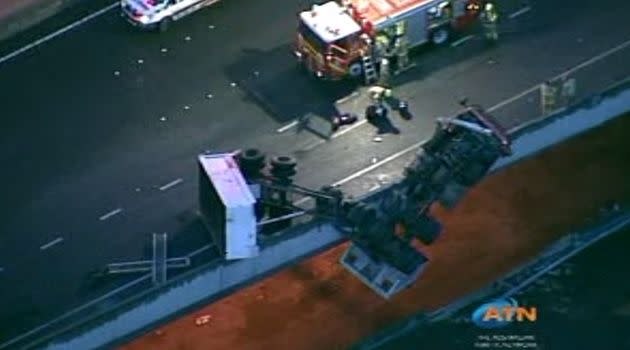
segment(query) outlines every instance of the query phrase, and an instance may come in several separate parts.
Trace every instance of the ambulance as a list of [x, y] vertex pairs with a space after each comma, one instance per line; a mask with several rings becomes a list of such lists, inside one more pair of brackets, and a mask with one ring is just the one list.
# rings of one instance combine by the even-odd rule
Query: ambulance
[[168, 29], [171, 23], [178, 20], [203, 8], [212, 5], [220, 0], [121, 0], [121, 15], [130, 23], [138, 28], [150, 30], [158, 30], [163, 33]]
[[375, 67], [382, 58], [391, 57], [393, 48], [397, 42], [404, 42], [405, 51], [425, 44], [442, 45], [447, 44], [454, 33], [464, 30], [478, 19], [481, 11], [481, 0], [345, 0], [343, 1], [331, 1], [318, 5], [313, 5], [311, 9], [299, 13], [299, 21], [296, 38], [294, 54], [307, 70], [321, 79], [335, 80], [364, 77], [369, 74], [375, 74]]

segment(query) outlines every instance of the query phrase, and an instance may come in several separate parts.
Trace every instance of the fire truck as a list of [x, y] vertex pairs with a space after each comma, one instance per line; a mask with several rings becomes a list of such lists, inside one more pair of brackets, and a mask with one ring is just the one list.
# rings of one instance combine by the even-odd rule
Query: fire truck
[[[344, 0], [339, 2], [331, 1], [318, 5], [314, 5], [311, 9], [300, 13], [294, 54], [307, 70], [322, 79], [335, 80], [364, 77], [366, 81], [376, 78], [378, 65], [382, 58], [394, 59], [403, 57], [407, 51], [424, 44], [442, 45], [448, 42], [455, 32], [464, 30], [478, 19], [481, 11], [481, 0]], [[404, 50], [403, 56], [399, 53]]]
[[121, 16], [134, 26], [142, 29], [151, 30], [158, 30], [161, 32], [165, 32], [173, 21], [176, 21], [184, 17], [213, 4], [220, 0], [120, 0], [121, 10]]

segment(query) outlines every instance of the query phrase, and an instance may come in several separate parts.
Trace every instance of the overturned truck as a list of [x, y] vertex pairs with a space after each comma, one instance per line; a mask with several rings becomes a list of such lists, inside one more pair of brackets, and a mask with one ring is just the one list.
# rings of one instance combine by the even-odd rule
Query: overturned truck
[[[435, 133], [418, 151], [413, 161], [405, 168], [403, 179], [383, 190], [370, 200], [347, 201], [339, 189], [328, 187], [315, 191], [295, 185], [291, 179], [295, 172], [295, 161], [289, 156], [274, 157], [268, 170], [263, 152], [252, 150], [220, 155], [222, 171], [238, 171], [243, 175], [240, 181], [225, 181], [225, 176], [207, 166], [207, 154], [200, 157], [200, 200], [207, 229], [211, 232], [225, 259], [252, 258], [257, 255], [256, 235], [278, 234], [298, 216], [308, 214], [329, 218], [353, 242], [341, 258], [342, 265], [382, 297], [389, 298], [411, 285], [420, 275], [428, 260], [412, 243], [416, 239], [426, 245], [433, 243], [440, 234], [441, 224], [429, 214], [430, 207], [437, 202], [448, 208], [454, 207], [467, 191], [484, 177], [488, 171], [499, 158], [511, 154], [511, 140], [506, 131], [479, 106], [464, 105], [463, 110], [453, 117], [438, 118]], [[306, 201], [295, 200], [296, 196], [313, 197], [315, 205], [308, 205]], [[242, 220], [247, 230], [234, 230], [240, 225], [235, 221]], [[250, 253], [238, 255], [230, 253], [240, 249]], [[237, 202], [239, 207], [237, 216], [236, 209], [230, 209]], [[231, 242], [231, 248], [227, 250], [226, 242]], [[203, 193], [214, 194], [208, 198]], [[232, 196], [243, 196], [242, 200]], [[210, 201], [218, 204], [209, 206]]]
[[389, 298], [414, 282], [423, 270], [428, 259], [411, 244], [415, 238], [427, 245], [435, 241], [441, 230], [441, 224], [428, 213], [432, 203], [439, 202], [447, 208], [453, 208], [471, 186], [479, 182], [498, 159], [511, 153], [511, 141], [505, 130], [479, 106], [467, 106], [463, 111], [451, 118], [438, 118], [435, 133], [418, 151], [413, 161], [405, 170], [404, 177], [382, 193], [379, 199], [372, 203], [358, 202], [351, 205], [345, 218], [350, 225], [349, 236], [353, 242], [341, 259], [341, 264], [384, 298]]

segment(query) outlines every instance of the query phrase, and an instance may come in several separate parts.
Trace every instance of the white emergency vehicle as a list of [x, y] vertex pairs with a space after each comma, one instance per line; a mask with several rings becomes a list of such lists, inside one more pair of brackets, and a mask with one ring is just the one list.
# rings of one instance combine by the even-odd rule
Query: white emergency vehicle
[[219, 1], [220, 0], [121, 0], [121, 15], [125, 18], [133, 25], [140, 28], [152, 30], [156, 29], [162, 32], [166, 31], [171, 23], [178, 20], [203, 8]]

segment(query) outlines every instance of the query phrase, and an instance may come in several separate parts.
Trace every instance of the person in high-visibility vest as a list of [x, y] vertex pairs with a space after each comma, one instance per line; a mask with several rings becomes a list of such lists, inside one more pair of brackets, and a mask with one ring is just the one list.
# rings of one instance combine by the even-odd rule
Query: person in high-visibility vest
[[407, 25], [406, 21], [398, 21], [394, 26], [394, 34], [393, 49], [395, 56], [396, 70], [397, 74], [409, 66], [408, 52], [409, 41], [406, 37], [406, 29]]
[[389, 38], [387, 36], [383, 34], [379, 34], [375, 39], [375, 46], [374, 48], [375, 52], [375, 56], [379, 59], [386, 58], [390, 58], [391, 56], [391, 42]]
[[542, 115], [548, 115], [557, 109], [557, 101], [558, 89], [552, 81], [545, 81], [541, 86], [541, 99]]
[[497, 11], [493, 3], [489, 2], [485, 4], [482, 14], [481, 12], [481, 19], [484, 31], [485, 36], [487, 40], [494, 43], [498, 40], [498, 31], [497, 24], [499, 16]]
[[408, 46], [408, 42], [407, 38], [403, 36], [396, 39], [394, 49], [396, 53], [396, 73], [399, 73], [409, 66]]
[[562, 83], [560, 91], [561, 90], [560, 96], [561, 94], [563, 104], [567, 107], [573, 103], [576, 93], [576, 78], [568, 78], [567, 76], [563, 76], [561, 80]]

